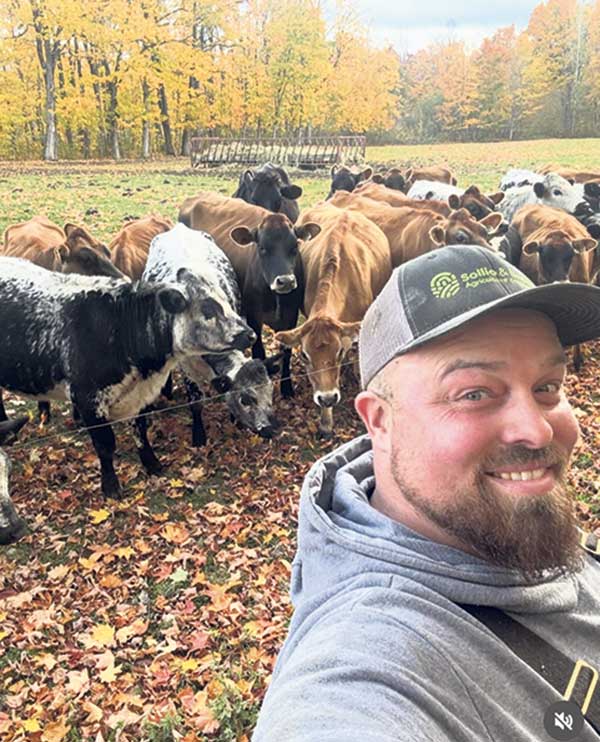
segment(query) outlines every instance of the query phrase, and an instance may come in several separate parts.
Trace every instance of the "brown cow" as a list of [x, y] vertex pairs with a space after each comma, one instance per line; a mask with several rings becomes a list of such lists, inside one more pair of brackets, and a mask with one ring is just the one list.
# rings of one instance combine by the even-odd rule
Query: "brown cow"
[[321, 409], [319, 434], [324, 437], [331, 437], [333, 422], [332, 409], [340, 400], [340, 365], [351, 346], [358, 337], [361, 321], [367, 309], [386, 283], [392, 271], [387, 239], [380, 229], [367, 218], [356, 212], [345, 211], [323, 204], [301, 215], [301, 223], [309, 224], [318, 219], [321, 226], [321, 233], [312, 241], [303, 245], [301, 251], [306, 283], [304, 307], [307, 321], [296, 329], [275, 334], [276, 339], [289, 347], [299, 345], [313, 389], [313, 399]]
[[[521, 245], [521, 253], [518, 267], [535, 283], [539, 285], [562, 281], [585, 283], [594, 283], [600, 268], [600, 263], [596, 239], [592, 238], [585, 227], [573, 216], [560, 209], [538, 204], [532, 204], [523, 207], [518, 211], [511, 225], [518, 235]], [[574, 365], [577, 371], [583, 363], [583, 354], [578, 344], [574, 350]]]
[[437, 181], [453, 185], [457, 185], [457, 181], [450, 169], [444, 166], [429, 166], [431, 167], [409, 168], [404, 175], [407, 190], [416, 180], [428, 180]]
[[4, 255], [26, 259], [46, 269], [64, 273], [76, 273], [86, 275], [98, 275], [119, 278], [125, 278], [124, 274], [110, 261], [110, 252], [106, 246], [92, 237], [84, 227], [67, 223], [63, 229], [43, 216], [37, 216], [25, 222], [9, 226], [4, 233]]
[[494, 232], [502, 220], [502, 215], [494, 212], [477, 223], [465, 209], [452, 212], [447, 217], [427, 209], [406, 207], [390, 207], [386, 205], [374, 205], [370, 199], [364, 199], [349, 202], [347, 208], [351, 210], [358, 210], [379, 226], [388, 239], [393, 268], [411, 259], [443, 245], [460, 244], [480, 245], [492, 249], [489, 240], [490, 233]]
[[109, 244], [113, 262], [122, 272], [133, 280], [139, 280], [145, 267], [151, 242], [156, 235], [168, 231], [174, 227], [172, 221], [157, 215], [150, 215], [145, 217], [128, 222], [122, 227]]
[[[265, 359], [265, 354], [261, 336], [264, 323], [276, 331], [287, 330], [296, 327], [304, 295], [304, 276], [299, 249], [301, 240], [310, 240], [321, 231], [318, 225], [310, 223], [295, 227], [284, 214], [271, 212], [236, 198], [229, 198], [213, 192], [202, 192], [197, 196], [186, 200], [180, 209], [179, 220], [191, 228], [204, 230], [210, 234], [229, 258], [235, 270], [242, 295], [242, 313], [258, 337], [252, 351], [254, 358]], [[294, 395], [290, 375], [291, 350], [285, 349], [282, 365], [281, 393], [285, 398]]]
[[591, 182], [600, 183], [600, 171], [583, 171], [567, 167], [555, 167], [551, 165], [547, 165], [539, 169], [540, 174], [555, 173], [574, 183], [584, 183]]

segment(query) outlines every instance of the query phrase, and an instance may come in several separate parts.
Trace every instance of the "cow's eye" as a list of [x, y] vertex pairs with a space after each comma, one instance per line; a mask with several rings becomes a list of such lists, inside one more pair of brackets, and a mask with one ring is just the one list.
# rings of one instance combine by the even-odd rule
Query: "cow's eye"
[[558, 189], [554, 189], [553, 191], [553, 195], [557, 196], [561, 196], [562, 195], [562, 191]]
[[242, 393], [240, 396], [240, 402], [242, 405], [247, 407], [252, 405], [254, 401], [251, 395], [250, 395], [246, 393]]
[[223, 310], [220, 304], [215, 300], [211, 298], [207, 298], [201, 302], [201, 312], [207, 319], [211, 319], [215, 317], [223, 315]]
[[456, 234], [456, 241], [460, 243], [464, 243], [468, 241], [467, 235], [464, 232], [460, 231]]

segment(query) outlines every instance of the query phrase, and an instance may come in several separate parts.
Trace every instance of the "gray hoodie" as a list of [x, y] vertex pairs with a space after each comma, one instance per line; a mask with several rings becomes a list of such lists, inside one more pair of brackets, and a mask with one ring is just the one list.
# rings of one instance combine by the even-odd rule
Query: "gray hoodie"
[[[559, 693], [513, 653], [493, 633], [455, 604], [461, 602], [499, 607], [575, 661], [580, 658], [600, 669], [600, 565], [588, 556], [582, 573], [527, 585], [517, 571], [500, 568], [454, 548], [435, 543], [376, 511], [368, 502], [374, 486], [371, 446], [367, 435], [339, 448], [313, 465], [305, 481], [300, 502], [298, 549], [293, 565], [291, 591], [295, 612], [260, 714], [253, 742], [500, 742], [551, 741], [542, 720], [547, 707], [562, 699]], [[587, 724], [577, 740], [598, 742], [598, 737]]]

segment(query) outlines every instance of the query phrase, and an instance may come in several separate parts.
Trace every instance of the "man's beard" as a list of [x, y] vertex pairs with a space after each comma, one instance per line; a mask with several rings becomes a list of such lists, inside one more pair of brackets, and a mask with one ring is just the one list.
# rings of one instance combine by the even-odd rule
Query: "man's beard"
[[[569, 457], [555, 445], [535, 450], [518, 445], [507, 449], [483, 462], [482, 467], [468, 490], [440, 493], [440, 505], [433, 499], [426, 499], [404, 479], [400, 466], [403, 457], [399, 445], [392, 450], [392, 476], [406, 500], [436, 525], [459, 540], [483, 559], [496, 565], [519, 570], [527, 582], [536, 582], [548, 577], [548, 571], [554, 574], [573, 574], [583, 567], [583, 556], [572, 502], [566, 490], [564, 475]], [[554, 470], [559, 472], [556, 483], [552, 490], [542, 495], [518, 495], [502, 494], [500, 484], [495, 489], [486, 473], [508, 466], [528, 465], [533, 463], [552, 465]]]

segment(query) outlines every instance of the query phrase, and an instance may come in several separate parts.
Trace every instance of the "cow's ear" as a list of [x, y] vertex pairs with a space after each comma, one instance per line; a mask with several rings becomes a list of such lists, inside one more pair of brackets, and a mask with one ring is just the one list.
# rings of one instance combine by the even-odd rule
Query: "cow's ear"
[[450, 184], [454, 186], [457, 186], [457, 179], [455, 177], [451, 177], [451, 182]]
[[371, 180], [376, 183], [379, 184], [384, 184], [384, 177], [381, 173], [376, 173], [371, 176]]
[[531, 241], [523, 245], [522, 250], [523, 254], [528, 255], [533, 255], [539, 252], [540, 244], [535, 241]]
[[334, 164], [336, 165], [333, 165], [330, 171], [330, 175], [332, 179], [334, 178], [336, 174], [339, 169], [339, 165], [338, 164]]
[[488, 197], [493, 203], [497, 205], [498, 204], [503, 200], [505, 196], [505, 192], [503, 191], [499, 191], [495, 193], [493, 193], [488, 195]]
[[533, 189], [535, 194], [538, 198], [542, 198], [544, 195], [546, 189], [545, 188], [544, 184], [540, 182], [536, 182], [533, 186]]
[[480, 197], [481, 193], [479, 189], [476, 185], [471, 185], [466, 189], [465, 194], [471, 194], [475, 196]]
[[599, 240], [600, 238], [600, 224], [596, 223], [594, 223], [587, 226], [587, 230], [588, 232], [594, 239]]
[[502, 214], [495, 212], [489, 214], [478, 222], [487, 228], [488, 232], [494, 231], [499, 227], [503, 220]]
[[300, 344], [302, 336], [302, 327], [293, 330], [277, 332], [274, 336], [274, 339], [285, 346], [291, 348], [296, 345]]
[[97, 248], [106, 258], [111, 259], [112, 257], [111, 253], [108, 247], [103, 243], [96, 243]]
[[572, 245], [575, 252], [580, 253], [584, 253], [593, 249], [596, 247], [597, 243], [595, 239], [587, 238], [583, 238], [578, 240], [573, 241]]
[[70, 248], [68, 244], [64, 243], [58, 247], [59, 256], [60, 254], [60, 259], [63, 261], [67, 260], [70, 254]]
[[351, 345], [358, 340], [361, 324], [360, 320], [355, 322], [341, 322], [341, 328], [342, 344], [347, 351]]
[[251, 169], [247, 169], [243, 174], [242, 178], [244, 183], [248, 185], [252, 183], [254, 177], [254, 173]]
[[79, 226], [72, 223], [66, 223], [63, 228], [64, 234], [68, 237], [76, 230], [80, 229], [80, 227]]
[[182, 289], [174, 286], [165, 286], [158, 291], [158, 298], [165, 311], [171, 314], [178, 314], [184, 312], [189, 305], [189, 302], [186, 295]]
[[448, 197], [448, 205], [449, 205], [451, 209], [456, 210], [460, 208], [460, 197], [456, 194], [450, 194]]
[[238, 245], [248, 245], [257, 242], [257, 229], [251, 230], [245, 226], [239, 226], [231, 230], [230, 235], [231, 239]]
[[286, 198], [294, 200], [299, 198], [302, 194], [302, 188], [296, 185], [282, 186], [280, 190], [282, 196]]
[[413, 174], [413, 168], [408, 168], [404, 176], [405, 180], [408, 184], [409, 181], [411, 181]]
[[366, 167], [362, 172], [358, 173], [357, 178], [357, 183], [368, 179], [372, 176], [373, 172], [373, 171], [372, 167]]
[[308, 222], [302, 225], [294, 227], [294, 232], [297, 238], [305, 241], [309, 241], [318, 235], [321, 231], [321, 227], [317, 224], [313, 222]]
[[438, 246], [443, 246], [445, 243], [445, 231], [443, 227], [438, 224], [430, 229], [429, 234], [432, 241]]
[[594, 198], [600, 198], [600, 182], [588, 182], [584, 184], [584, 195]]

